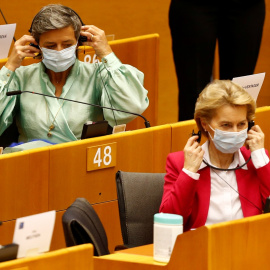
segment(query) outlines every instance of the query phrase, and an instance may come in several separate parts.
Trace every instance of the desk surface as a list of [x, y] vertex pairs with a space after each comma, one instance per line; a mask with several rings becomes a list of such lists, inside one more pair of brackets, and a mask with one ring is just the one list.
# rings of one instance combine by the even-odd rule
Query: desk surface
[[[128, 266], [129, 270], [137, 269], [139, 263], [141, 270], [145, 268], [141, 266], [145, 264], [146, 269], [151, 269], [151, 267], [163, 267], [167, 265], [167, 263], [161, 263], [154, 260], [153, 255], [153, 244], [148, 244], [150, 245], [146, 245], [138, 247], [116, 251], [115, 253], [107, 255], [100, 257], [94, 257], [94, 262], [95, 264], [94, 269], [107, 269], [107, 266], [110, 265], [111, 269], [116, 269], [120, 270], [124, 269]], [[131, 268], [129, 267], [129, 263], [131, 263]]]
[[137, 255], [141, 255], [146, 256], [153, 257], [153, 244], [148, 244], [150, 245], [146, 245], [132, 248], [120, 250], [115, 252], [115, 253], [119, 254], [118, 253], [130, 254]]

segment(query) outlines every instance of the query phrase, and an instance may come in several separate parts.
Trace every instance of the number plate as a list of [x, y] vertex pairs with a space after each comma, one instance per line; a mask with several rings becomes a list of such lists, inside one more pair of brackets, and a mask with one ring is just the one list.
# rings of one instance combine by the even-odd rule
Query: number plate
[[116, 166], [116, 157], [117, 143], [115, 142], [116, 143], [105, 144], [87, 148], [87, 171], [90, 171], [102, 169]]

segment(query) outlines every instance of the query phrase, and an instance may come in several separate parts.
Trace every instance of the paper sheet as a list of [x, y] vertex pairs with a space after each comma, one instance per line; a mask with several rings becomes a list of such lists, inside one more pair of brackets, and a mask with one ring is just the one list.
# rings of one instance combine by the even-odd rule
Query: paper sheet
[[260, 74], [256, 74], [245, 76], [233, 78], [233, 80], [232, 81], [243, 87], [255, 100], [256, 101], [262, 85], [265, 77], [265, 73], [258, 73]]
[[5, 25], [0, 25], [0, 59], [3, 59], [8, 57], [8, 55], [15, 31], [16, 27], [16, 24], [7, 24]]

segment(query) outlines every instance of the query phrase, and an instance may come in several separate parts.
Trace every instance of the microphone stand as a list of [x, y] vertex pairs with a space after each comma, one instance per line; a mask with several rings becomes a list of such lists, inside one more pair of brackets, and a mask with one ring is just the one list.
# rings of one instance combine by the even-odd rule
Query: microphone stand
[[29, 93], [52, 98], [56, 98], [62, 100], [78, 103], [90, 106], [99, 107], [97, 108], [112, 110], [134, 115], [138, 116], [144, 119], [145, 122], [144, 123], [146, 128], [148, 128], [150, 127], [150, 123], [143, 115], [136, 113], [130, 112], [123, 110], [102, 106], [95, 104], [88, 103], [80, 101], [77, 101], [69, 99], [53, 96], [41, 93], [34, 92], [28, 91], [23, 91], [17, 90], [19, 91], [11, 91], [6, 93], [7, 96], [18, 95], [24, 93]]

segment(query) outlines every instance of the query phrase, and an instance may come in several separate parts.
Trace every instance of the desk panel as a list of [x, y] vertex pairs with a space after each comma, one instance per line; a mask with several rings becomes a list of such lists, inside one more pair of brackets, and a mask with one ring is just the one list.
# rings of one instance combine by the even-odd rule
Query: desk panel
[[97, 213], [103, 225], [107, 235], [109, 250], [113, 254], [114, 250], [117, 245], [122, 245], [123, 243], [121, 231], [120, 221], [119, 214], [118, 205], [118, 201], [113, 201], [109, 202], [98, 204], [93, 205], [93, 207]]
[[37, 270], [35, 269], [44, 270], [61, 270], [59, 269], [72, 270], [76, 269], [85, 270], [93, 270], [93, 246], [89, 244], [85, 245], [82, 245], [74, 247], [67, 248], [56, 251], [46, 253], [41, 255], [25, 258], [4, 262], [0, 263], [0, 269], [7, 270]]
[[[111, 253], [113, 253], [116, 246], [123, 244], [119, 216], [118, 205], [118, 201], [113, 201], [99, 204], [94, 204], [93, 207], [97, 213], [104, 227], [107, 236], [108, 242], [108, 246]], [[65, 210], [56, 212], [56, 219], [54, 231], [51, 245], [50, 250], [57, 250], [66, 247], [63, 229], [62, 224], [62, 217], [65, 211]], [[6, 232], [13, 235], [14, 225], [15, 227], [15, 221], [13, 225], [13, 223], [9, 225], [9, 231]], [[10, 241], [9, 237], [5, 243], [11, 243], [12, 237]]]
[[198, 130], [195, 120], [186, 120], [188, 121], [183, 121], [173, 124], [171, 124], [172, 132], [171, 148], [171, 152], [182, 151], [187, 142], [188, 139], [191, 135], [193, 129], [197, 134]]
[[270, 214], [265, 214], [232, 221], [220, 223], [208, 226], [203, 226], [195, 230], [184, 233], [178, 236], [169, 262], [165, 263], [154, 262], [151, 252], [152, 245], [143, 246], [126, 251], [119, 252], [101, 257], [94, 257], [94, 268], [101, 270], [123, 270], [127, 269], [132, 270], [138, 269], [143, 270], [152, 270], [156, 269], [171, 270], [177, 270], [181, 269], [188, 270], [195, 270], [199, 269], [206, 270], [225, 270], [229, 269], [246, 270], [268, 269], [269, 265], [268, 253], [268, 244], [270, 240], [270, 235], [267, 231], [269, 226]]
[[[56, 210], [65, 209], [78, 197], [85, 197], [92, 204], [110, 201], [117, 199], [115, 180], [115, 173], [119, 170], [138, 172], [164, 172], [166, 157], [170, 150], [171, 129], [169, 125], [156, 127], [106, 136], [101, 138], [90, 139], [77, 142], [63, 144], [50, 147], [50, 164], [49, 187], [49, 209]], [[116, 166], [111, 168], [87, 172], [86, 168], [87, 160], [87, 147], [111, 143], [117, 142], [117, 149]]]
[[47, 211], [48, 207], [48, 186], [49, 164], [49, 150], [44, 148], [34, 150], [2, 155], [0, 157], [0, 170], [1, 174], [0, 189], [2, 192], [0, 199], [0, 220], [5, 221], [20, 217], [42, 212]]
[[6, 245], [12, 243], [13, 239], [14, 232], [15, 226], [15, 220], [10, 220], [12, 221], [4, 221], [2, 225], [0, 227], [0, 245]]

